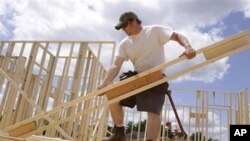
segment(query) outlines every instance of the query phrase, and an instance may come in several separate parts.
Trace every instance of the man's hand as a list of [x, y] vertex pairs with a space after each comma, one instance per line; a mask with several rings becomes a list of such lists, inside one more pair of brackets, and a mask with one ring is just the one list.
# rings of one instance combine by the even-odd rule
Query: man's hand
[[186, 49], [185, 50], [180, 56], [180, 57], [184, 55], [189, 59], [191, 59], [195, 57], [196, 56], [196, 52], [195, 51], [190, 44], [187, 38], [179, 33], [175, 32], [174, 31], [170, 38], [170, 40], [176, 41], [177, 42], [182, 46]]
[[[100, 85], [97, 88], [97, 90], [99, 90], [109, 85], [110, 82], [115, 78], [119, 71], [125, 59], [121, 57], [117, 56], [114, 61], [107, 73]], [[98, 95], [100, 96], [105, 95], [103, 94], [105, 93]]]
[[180, 55], [180, 57], [184, 55], [189, 59], [191, 59], [195, 57], [196, 56], [196, 52], [193, 48], [189, 47], [190, 48], [186, 48], [184, 52]]
[[99, 90], [107, 86], [102, 83], [97, 87], [97, 90]]
[[[97, 87], [97, 90], [99, 90], [107, 86], [102, 83]], [[103, 94], [99, 94], [98, 96], [102, 96], [106, 93], [101, 93]]]

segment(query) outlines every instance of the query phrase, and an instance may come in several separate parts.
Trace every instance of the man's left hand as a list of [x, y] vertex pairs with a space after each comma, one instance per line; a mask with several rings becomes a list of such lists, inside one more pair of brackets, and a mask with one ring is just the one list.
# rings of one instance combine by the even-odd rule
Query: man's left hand
[[189, 59], [191, 59], [195, 57], [196, 55], [196, 51], [192, 48], [187, 48], [180, 56], [180, 57], [184, 55]]

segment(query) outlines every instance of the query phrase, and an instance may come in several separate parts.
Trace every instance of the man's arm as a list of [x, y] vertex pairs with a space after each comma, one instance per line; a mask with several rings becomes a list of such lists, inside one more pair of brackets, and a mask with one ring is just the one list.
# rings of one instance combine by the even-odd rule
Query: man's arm
[[114, 62], [111, 66], [107, 73], [102, 82], [98, 87], [98, 89], [104, 88], [105, 87], [116, 77], [119, 72], [122, 65], [124, 61], [124, 58], [117, 56], [114, 61]]
[[196, 56], [196, 52], [195, 51], [190, 44], [187, 38], [184, 36], [178, 33], [174, 32], [173, 33], [170, 38], [170, 40], [176, 41], [177, 42], [182, 46], [186, 49], [185, 50], [182, 54], [181, 56], [184, 55], [186, 55], [188, 59], [191, 59], [195, 57]]

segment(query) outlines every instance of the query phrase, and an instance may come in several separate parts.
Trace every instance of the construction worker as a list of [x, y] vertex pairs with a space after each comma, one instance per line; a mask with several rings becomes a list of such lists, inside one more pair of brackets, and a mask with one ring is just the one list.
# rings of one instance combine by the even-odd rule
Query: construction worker
[[166, 123], [166, 124], [168, 131], [168, 137], [172, 139], [173, 141], [178, 139], [177, 138], [177, 137], [179, 130], [177, 123], [173, 122], [175, 123], [169, 122]]
[[[182, 35], [178, 33], [174, 32], [170, 29], [166, 27], [158, 25], [142, 26], [141, 21], [134, 12], [124, 12], [120, 17], [119, 22], [114, 28], [118, 30], [122, 29], [127, 35], [120, 43], [118, 52], [113, 63], [107, 73], [107, 74], [102, 82], [97, 88], [100, 89], [105, 87], [112, 82], [113, 79], [117, 76], [124, 61], [131, 60], [135, 69], [138, 73], [149, 70], [154, 67], [166, 62], [164, 52], [164, 44], [171, 40], [177, 42], [184, 47], [185, 50], [182, 55], [186, 55], [188, 59], [195, 57], [196, 53], [194, 49], [191, 46], [188, 40]], [[168, 83], [165, 83], [150, 89], [146, 91], [147, 95], [143, 92], [129, 98], [116, 103], [110, 105], [110, 109], [113, 121], [114, 121], [114, 134], [110, 137], [102, 141], [126, 141], [125, 134], [125, 128], [123, 124], [123, 118], [124, 114], [123, 111], [122, 106], [127, 106], [132, 108], [136, 105], [138, 111], [143, 111], [147, 112], [148, 120], [148, 126], [146, 133], [147, 141], [156, 141], [158, 133], [160, 128], [161, 122], [161, 118], [160, 114], [164, 103], [165, 96], [165, 92], [163, 89], [168, 87]]]

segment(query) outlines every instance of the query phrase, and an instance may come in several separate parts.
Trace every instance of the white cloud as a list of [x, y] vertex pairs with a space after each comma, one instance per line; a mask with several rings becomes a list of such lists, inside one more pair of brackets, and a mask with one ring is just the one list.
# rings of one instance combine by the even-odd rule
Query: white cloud
[[[182, 0], [178, 1], [174, 0], [156, 0], [158, 1], [142, 0], [136, 1], [130, 0], [120, 1], [116, 0], [112, 1], [108, 0], [101, 1], [75, 0], [66, 0], [62, 1], [54, 0], [46, 0], [42, 1], [36, 0], [28, 0], [24, 1], [12, 1], [12, 4], [7, 7], [16, 10], [11, 20], [14, 27], [14, 35], [13, 39], [18, 39], [67, 40], [111, 40], [120, 41], [125, 35], [124, 33], [115, 31], [113, 26], [116, 24], [121, 13], [128, 10], [135, 11], [143, 22], [143, 25], [152, 24], [157, 24], [170, 25], [179, 32], [187, 36], [194, 48], [198, 49], [214, 42], [222, 39], [221, 34], [222, 30], [225, 28], [221, 20], [223, 18], [233, 11], [245, 10], [245, 15], [249, 14], [249, 8], [244, 9], [246, 0], [230, 1], [232, 0], [220, 0], [222, 1], [212, 0], [209, 1], [205, 0], [188, 0], [190, 1]], [[222, 79], [227, 72], [229, 65], [226, 58], [213, 64], [194, 73], [189, 74], [180, 78], [175, 82], [186, 80], [199, 81], [210, 83], [218, 79]], [[176, 44], [170, 43], [166, 48], [167, 58], [169, 59], [176, 58], [183, 51], [182, 47], [176, 47]], [[212, 26], [217, 25], [211, 30], [203, 33], [198, 29], [201, 27]], [[131, 65], [125, 64], [121, 70], [132, 69]], [[2, 1], [0, 4], [0, 8], [6, 5]], [[0, 14], [4, 13], [2, 9]], [[195, 59], [192, 64], [196, 63]], [[0, 28], [2, 32], [4, 28]]]
[[2, 19], [7, 12], [8, 6], [8, 1], [0, 1], [0, 38], [2, 36], [6, 36], [9, 32], [5, 25], [3, 24]]
[[246, 0], [246, 2], [244, 10], [245, 17], [250, 18], [250, 1], [248, 0]]
[[0, 23], [0, 34], [5, 35], [7, 35], [8, 31], [2, 23]]
[[103, 8], [101, 4], [84, 1], [75, 0], [73, 1], [65, 0], [67, 1], [58, 1], [54, 0], [50, 1], [46, 0], [42, 2], [36, 1], [18, 1], [13, 4], [17, 14], [14, 17], [12, 21], [13, 25], [16, 27], [14, 31], [15, 39], [46, 39], [78, 40], [96, 39], [103, 36], [98, 36], [98, 28], [102, 27], [104, 29], [105, 22], [101, 16], [101, 12]]
[[6, 10], [6, 1], [2, 1], [4, 0], [0, 1], [0, 15], [4, 15], [4, 14]]

